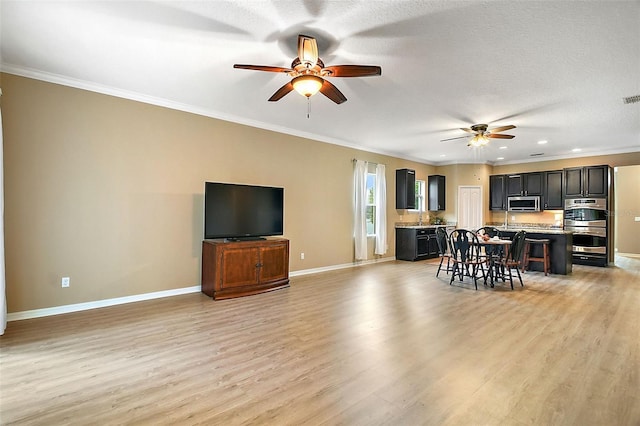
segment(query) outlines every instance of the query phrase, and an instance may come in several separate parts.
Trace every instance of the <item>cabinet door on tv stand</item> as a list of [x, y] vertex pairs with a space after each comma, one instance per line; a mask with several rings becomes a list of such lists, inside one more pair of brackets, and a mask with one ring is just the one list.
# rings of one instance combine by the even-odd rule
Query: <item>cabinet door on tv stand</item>
[[246, 247], [227, 247], [222, 250], [220, 263], [221, 267], [221, 285], [222, 289], [226, 288], [247, 286], [257, 284], [259, 279], [260, 261], [260, 255], [258, 247], [244, 248]]
[[259, 275], [259, 279], [260, 283], [266, 283], [275, 281], [286, 280], [288, 276], [289, 264], [289, 258], [288, 243], [283, 243], [281, 244], [274, 244], [260, 248], [260, 261], [261, 265]]

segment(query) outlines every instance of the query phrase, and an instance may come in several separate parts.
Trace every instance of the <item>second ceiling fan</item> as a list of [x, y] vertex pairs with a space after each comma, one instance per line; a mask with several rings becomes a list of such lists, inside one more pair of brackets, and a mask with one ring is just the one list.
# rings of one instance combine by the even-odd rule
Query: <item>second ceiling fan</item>
[[318, 56], [317, 42], [315, 38], [304, 35], [298, 35], [298, 57], [293, 60], [290, 68], [271, 66], [235, 64], [233, 68], [273, 72], [280, 72], [288, 74], [292, 79], [273, 94], [268, 100], [276, 102], [293, 90], [297, 91], [308, 98], [319, 91], [321, 93], [337, 104], [344, 103], [347, 99], [337, 87], [328, 81], [325, 77], [351, 77], [380, 76], [382, 71], [381, 67], [368, 65], [342, 65], [326, 66]]
[[465, 138], [471, 138], [468, 142], [467, 146], [478, 147], [486, 145], [489, 141], [489, 139], [513, 139], [515, 135], [500, 134], [500, 132], [517, 128], [513, 125], [507, 125], [488, 129], [488, 124], [475, 124], [468, 128], [460, 128], [465, 132], [474, 134], [473, 137], [466, 135], [442, 140], [442, 142], [447, 141]]

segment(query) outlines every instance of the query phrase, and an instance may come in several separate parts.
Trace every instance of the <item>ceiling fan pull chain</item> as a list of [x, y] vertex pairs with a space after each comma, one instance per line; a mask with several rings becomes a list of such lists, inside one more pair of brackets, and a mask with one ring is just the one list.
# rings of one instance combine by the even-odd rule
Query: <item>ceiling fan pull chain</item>
[[310, 117], [310, 97], [307, 97], [307, 102], [308, 106], [307, 111], [307, 119], [311, 118]]

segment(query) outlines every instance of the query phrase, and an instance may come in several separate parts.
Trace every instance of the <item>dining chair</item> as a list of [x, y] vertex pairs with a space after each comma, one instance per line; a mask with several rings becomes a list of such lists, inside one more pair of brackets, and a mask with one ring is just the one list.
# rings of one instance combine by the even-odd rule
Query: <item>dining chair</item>
[[514, 290], [512, 270], [515, 269], [521, 286], [524, 286], [521, 275], [519, 270], [524, 250], [526, 233], [526, 232], [522, 230], [517, 232], [513, 238], [507, 254], [504, 258], [500, 260], [500, 264], [503, 270], [503, 281], [505, 281], [505, 276], [506, 272], [508, 270], [511, 289]]
[[[491, 226], [485, 226], [478, 229], [476, 233], [479, 239], [486, 235], [490, 238], [496, 237], [501, 238], [500, 230], [495, 227]], [[488, 263], [492, 256], [497, 256], [498, 258], [503, 256], [503, 246], [484, 246], [484, 255], [486, 256]]]
[[475, 233], [464, 229], [457, 229], [452, 231], [449, 237], [449, 245], [451, 252], [451, 260], [453, 264], [450, 284], [451, 286], [457, 274], [461, 282], [464, 276], [468, 276], [474, 279], [475, 290], [477, 290], [478, 273], [481, 273], [486, 286], [487, 276], [483, 266], [487, 261], [480, 256], [480, 245], [477, 237]]
[[445, 271], [448, 274], [454, 270], [451, 264], [451, 260], [452, 258], [448, 240], [449, 238], [446, 231], [445, 227], [437, 227], [436, 230], [436, 239], [438, 246], [440, 261], [436, 275], [438, 277], [445, 259], [447, 260]]

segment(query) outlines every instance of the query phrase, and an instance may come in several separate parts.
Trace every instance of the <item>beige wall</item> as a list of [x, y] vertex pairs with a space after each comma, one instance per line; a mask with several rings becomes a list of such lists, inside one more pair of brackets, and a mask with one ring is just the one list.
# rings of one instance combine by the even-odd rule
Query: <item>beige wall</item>
[[640, 166], [627, 166], [618, 168], [615, 174], [616, 190], [619, 195], [616, 199], [617, 203], [614, 216], [616, 224], [615, 243], [615, 249], [620, 253], [625, 253], [640, 254], [640, 221], [634, 221], [636, 217], [640, 219]]
[[[395, 256], [394, 224], [400, 217], [395, 208], [395, 168], [410, 167], [425, 179], [434, 167], [332, 145], [30, 79], [4, 74], [2, 78], [4, 127], [5, 212], [7, 296], [9, 313], [192, 286], [200, 284], [200, 255], [203, 230], [203, 182], [215, 181], [280, 186], [285, 188], [285, 237], [291, 240], [291, 271], [345, 264], [353, 262], [352, 221], [352, 158], [387, 164], [389, 257]], [[71, 288], [61, 288], [60, 277], [71, 276]]]
[[[457, 188], [461, 185], [480, 185], [487, 201], [490, 174], [558, 169], [573, 165], [602, 164], [619, 165], [640, 164], [640, 153], [498, 167], [470, 164], [437, 167], [305, 139], [2, 73], [5, 189], [5, 239], [8, 311], [15, 312], [193, 286], [200, 284], [200, 259], [203, 219], [202, 213], [204, 181], [217, 181], [285, 187], [285, 237], [291, 240], [291, 271], [297, 271], [353, 263], [352, 220], [352, 158], [357, 158], [387, 165], [389, 251], [385, 257], [395, 257], [394, 222], [417, 222], [418, 213], [395, 209], [395, 169], [415, 168], [417, 179], [426, 180], [429, 174], [446, 175], [446, 210], [437, 215], [456, 222]], [[60, 285], [61, 276], [71, 276], [71, 287], [63, 290]], [[485, 203], [485, 222], [493, 219]], [[369, 242], [369, 258], [373, 259], [373, 240]]]
[[[446, 210], [443, 215], [449, 222], [457, 222], [458, 186], [478, 186], [482, 187], [482, 197], [484, 200], [488, 199], [489, 189], [489, 177], [492, 173], [492, 166], [481, 164], [455, 164], [451, 165], [437, 167], [437, 173], [446, 176]], [[483, 218], [485, 222], [489, 216], [488, 203], [485, 203], [483, 211]]]

